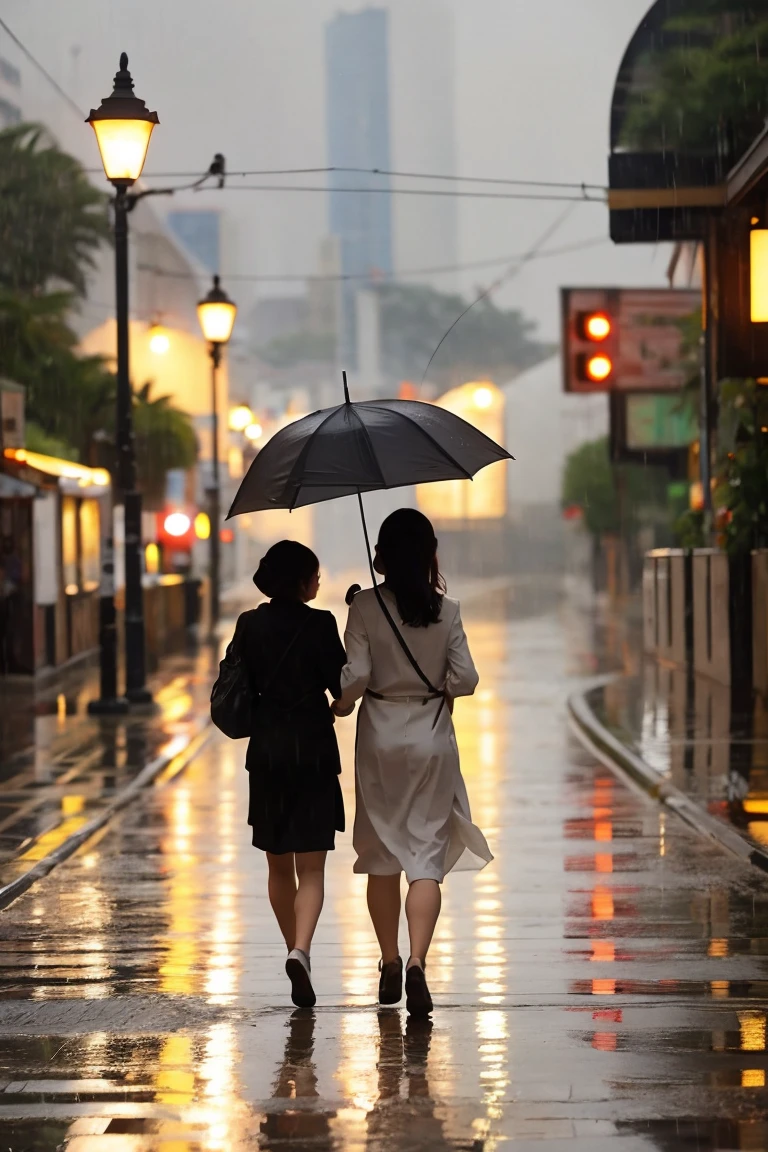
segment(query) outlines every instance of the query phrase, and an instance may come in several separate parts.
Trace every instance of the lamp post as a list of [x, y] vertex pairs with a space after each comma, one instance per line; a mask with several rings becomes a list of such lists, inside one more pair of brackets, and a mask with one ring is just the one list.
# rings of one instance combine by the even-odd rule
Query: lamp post
[[120, 68], [115, 77], [114, 90], [87, 119], [95, 132], [105, 174], [117, 192], [113, 201], [116, 279], [117, 371], [116, 431], [118, 487], [124, 502], [125, 532], [125, 640], [126, 696], [130, 703], [150, 703], [152, 697], [146, 686], [144, 617], [141, 556], [142, 528], [141, 495], [137, 487], [129, 356], [128, 214], [138, 199], [128, 191], [141, 175], [153, 129], [158, 122], [157, 112], [149, 112], [144, 102], [135, 96], [127, 56], [124, 52], [120, 58]]
[[213, 639], [219, 618], [220, 606], [220, 491], [218, 425], [217, 380], [223, 346], [228, 343], [234, 326], [237, 308], [220, 286], [220, 278], [217, 274], [213, 279], [213, 286], [207, 295], [198, 303], [198, 315], [203, 335], [209, 344], [212, 369], [211, 377], [212, 393], [212, 479], [210, 491], [210, 632]]

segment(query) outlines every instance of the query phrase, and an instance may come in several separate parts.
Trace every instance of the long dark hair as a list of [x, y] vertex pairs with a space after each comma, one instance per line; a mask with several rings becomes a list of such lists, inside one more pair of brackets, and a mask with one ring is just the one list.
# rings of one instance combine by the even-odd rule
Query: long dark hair
[[378, 539], [378, 553], [386, 573], [386, 585], [395, 595], [402, 622], [415, 627], [426, 627], [439, 621], [446, 586], [438, 567], [437, 552], [437, 541], [432, 524], [423, 514], [414, 509], [404, 508], [393, 512], [382, 524]]
[[284, 539], [272, 546], [260, 562], [259, 567], [253, 578], [254, 583], [265, 596], [272, 598], [299, 599], [303, 589], [319, 570], [319, 560], [312, 550], [297, 542]]

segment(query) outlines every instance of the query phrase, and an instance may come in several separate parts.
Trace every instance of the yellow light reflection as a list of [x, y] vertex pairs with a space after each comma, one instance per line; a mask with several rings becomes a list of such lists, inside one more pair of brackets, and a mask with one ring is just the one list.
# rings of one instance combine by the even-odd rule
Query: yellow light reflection
[[708, 949], [708, 956], [712, 958], [726, 958], [729, 954], [728, 939], [712, 939], [709, 944]]
[[764, 1069], [750, 1069], [742, 1071], [742, 1087], [747, 1088], [764, 1088], [766, 1084], [766, 1073]]
[[713, 998], [728, 998], [729, 992], [729, 981], [725, 980], [725, 981], [710, 981], [710, 987]]
[[763, 1014], [747, 1011], [738, 1013], [741, 1037], [741, 1051], [764, 1051], [766, 1047], [766, 1018]]

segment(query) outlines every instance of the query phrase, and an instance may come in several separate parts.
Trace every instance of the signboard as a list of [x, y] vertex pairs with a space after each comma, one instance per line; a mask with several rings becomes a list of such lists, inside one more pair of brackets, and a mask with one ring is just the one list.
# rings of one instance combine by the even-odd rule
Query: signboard
[[638, 393], [630, 394], [615, 390], [610, 397], [610, 439], [611, 459], [616, 463], [637, 463], [665, 465], [673, 477], [682, 479], [687, 476], [689, 450], [698, 437], [698, 425], [695, 407], [683, 393]]
[[679, 395], [665, 394], [640, 395], [634, 394], [626, 396], [626, 447], [631, 451], [656, 451], [674, 449], [687, 449], [696, 440], [698, 433], [697, 417], [692, 405]]
[[562, 289], [564, 391], [569, 392], [677, 392], [684, 386], [690, 373], [683, 347], [686, 326], [694, 322], [701, 305], [701, 292], [692, 290], [595, 288], [591, 289]]

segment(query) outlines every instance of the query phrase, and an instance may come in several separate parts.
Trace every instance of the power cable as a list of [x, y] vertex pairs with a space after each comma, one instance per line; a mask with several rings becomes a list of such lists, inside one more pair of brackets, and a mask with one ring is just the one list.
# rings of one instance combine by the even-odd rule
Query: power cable
[[23, 54], [45, 78], [57, 93], [75, 113], [80, 119], [85, 120], [84, 114], [71, 96], [67, 93], [10, 28], [4, 19], [0, 16], [0, 26]]
[[[222, 273], [222, 278], [229, 282], [280, 283], [295, 282], [308, 283], [368, 282], [373, 279], [367, 274], [325, 275], [313, 273], [305, 274], [267, 275], [252, 274]], [[523, 260], [526, 254], [522, 253], [480, 261], [397, 271], [385, 278], [384, 283], [420, 276], [456, 273], [508, 265]], [[539, 252], [531, 259], [535, 260], [551, 258], [582, 251], [608, 243], [608, 236], [602, 236]], [[151, 272], [161, 278], [195, 280], [195, 275], [188, 273], [167, 271], [156, 265], [140, 263], [136, 266], [139, 271]]]
[[[576, 203], [605, 203], [605, 196], [590, 196], [585, 192], [581, 195], [562, 195], [554, 193], [514, 193], [453, 190], [361, 187], [338, 188], [330, 189], [324, 186], [300, 185], [233, 185], [226, 187], [229, 192], [285, 192], [334, 194], [339, 193], [346, 194], [399, 195], [419, 197], [464, 198], [490, 200], [537, 201], [564, 201]], [[214, 190], [202, 188], [201, 192]]]
[[451, 325], [439, 341], [424, 371], [421, 383], [423, 385], [430, 367], [442, 345], [461, 320], [482, 300], [486, 298], [507, 281], [517, 275], [524, 265], [534, 259], [542, 247], [551, 236], [557, 232], [576, 206], [572, 204], [563, 210], [552, 224], [548, 227], [523, 256], [518, 263], [514, 264], [492, 284], [486, 289], [480, 292], [475, 299], [462, 312]]

